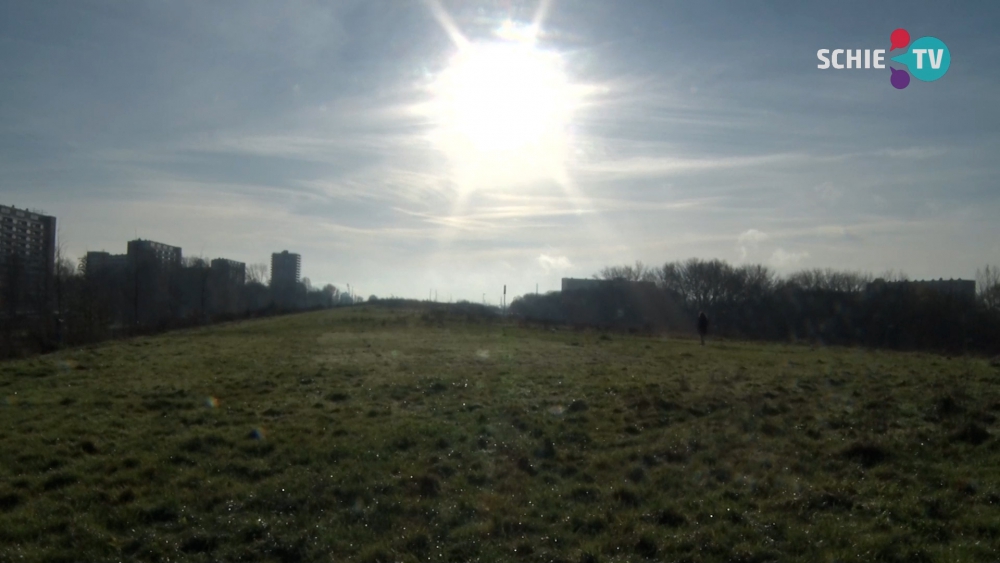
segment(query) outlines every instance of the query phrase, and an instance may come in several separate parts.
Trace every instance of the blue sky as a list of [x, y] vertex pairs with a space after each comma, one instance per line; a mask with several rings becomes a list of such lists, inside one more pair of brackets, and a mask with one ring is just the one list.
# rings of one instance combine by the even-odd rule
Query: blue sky
[[[511, 294], [557, 289], [562, 276], [588, 277], [604, 265], [641, 260], [652, 265], [693, 256], [769, 264], [781, 273], [810, 267], [904, 271], [914, 278], [972, 277], [979, 266], [1000, 262], [1000, 110], [998, 106], [1000, 6], [994, 2], [938, 3], [577, 1], [359, 2], [0, 2], [0, 203], [42, 209], [58, 217], [65, 253], [77, 257], [92, 249], [120, 252], [134, 235], [184, 247], [184, 254], [266, 263], [271, 252], [286, 249], [303, 254], [303, 274], [317, 283], [351, 284], [364, 294], [447, 298], [497, 301], [503, 283]], [[474, 157], [467, 147], [435, 141], [442, 126], [440, 84], [459, 52], [454, 30], [472, 46], [505, 45], [503, 22], [526, 26], [540, 17], [539, 33], [529, 48], [555, 62], [562, 90], [573, 92], [573, 109], [556, 123], [557, 147]], [[952, 65], [943, 79], [897, 91], [889, 83], [889, 70], [818, 70], [817, 49], [888, 48], [892, 29], [941, 38], [951, 50]]]

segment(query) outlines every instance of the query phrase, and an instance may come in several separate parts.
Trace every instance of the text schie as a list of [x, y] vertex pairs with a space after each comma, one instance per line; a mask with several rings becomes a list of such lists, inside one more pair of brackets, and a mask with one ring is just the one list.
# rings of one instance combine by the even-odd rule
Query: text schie
[[853, 50], [849, 49], [822, 49], [817, 51], [817, 57], [820, 62], [817, 66], [820, 70], [829, 68], [838, 69], [885, 69], [884, 58], [886, 49], [857, 49]]

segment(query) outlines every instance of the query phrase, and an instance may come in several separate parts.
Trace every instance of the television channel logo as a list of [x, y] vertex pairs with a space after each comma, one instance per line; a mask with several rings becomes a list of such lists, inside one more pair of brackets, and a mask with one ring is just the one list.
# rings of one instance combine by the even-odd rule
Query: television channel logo
[[[921, 81], [930, 82], [940, 79], [949, 70], [951, 59], [950, 52], [944, 42], [937, 38], [928, 36], [919, 38], [911, 43], [909, 31], [900, 27], [890, 34], [891, 46], [888, 54], [899, 49], [907, 49], [902, 53], [889, 59], [906, 69], [890, 67], [890, 83], [897, 89], [904, 89], [911, 83], [911, 75]], [[817, 53], [819, 69], [884, 69], [888, 66], [884, 63], [887, 51], [883, 49], [819, 49]]]
[[940, 79], [949, 70], [951, 59], [950, 52], [945, 43], [936, 37], [924, 36], [910, 43], [910, 36], [907, 30], [901, 28], [893, 31], [890, 37], [891, 41], [890, 53], [894, 50], [909, 47], [905, 53], [891, 58], [894, 62], [907, 66], [907, 70], [897, 69], [890, 66], [891, 74], [890, 81], [896, 89], [905, 89], [910, 84], [910, 75], [924, 82], [931, 82]]

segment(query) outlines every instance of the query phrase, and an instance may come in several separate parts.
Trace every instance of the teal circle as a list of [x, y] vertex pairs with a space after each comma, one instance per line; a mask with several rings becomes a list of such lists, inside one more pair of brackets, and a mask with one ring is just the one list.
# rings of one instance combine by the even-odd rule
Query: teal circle
[[[935, 81], [942, 77], [950, 67], [950, 53], [945, 43], [934, 37], [927, 36], [918, 39], [911, 44], [908, 53], [899, 57], [907, 60], [898, 61], [906, 64], [911, 75], [922, 81]], [[913, 50], [927, 50], [919, 56]]]

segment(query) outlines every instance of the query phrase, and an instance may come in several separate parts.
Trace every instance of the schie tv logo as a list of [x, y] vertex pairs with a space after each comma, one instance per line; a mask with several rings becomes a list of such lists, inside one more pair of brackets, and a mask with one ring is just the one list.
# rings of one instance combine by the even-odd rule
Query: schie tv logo
[[[901, 28], [892, 32], [890, 36], [891, 44], [889, 51], [910, 47], [905, 53], [890, 58], [895, 62], [905, 66], [908, 70], [891, 67], [890, 83], [897, 89], [904, 89], [909, 85], [912, 75], [922, 81], [929, 82], [937, 80], [945, 74], [950, 66], [950, 53], [946, 45], [939, 39], [928, 36], [919, 38], [911, 43], [908, 31]], [[817, 51], [818, 69], [886, 69], [884, 62], [886, 50], [854, 49], [822, 49]]]

